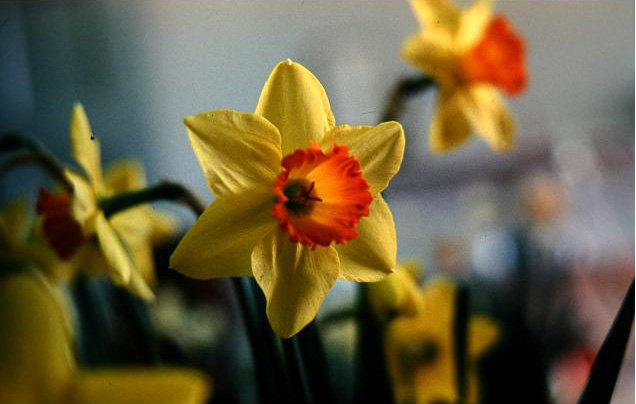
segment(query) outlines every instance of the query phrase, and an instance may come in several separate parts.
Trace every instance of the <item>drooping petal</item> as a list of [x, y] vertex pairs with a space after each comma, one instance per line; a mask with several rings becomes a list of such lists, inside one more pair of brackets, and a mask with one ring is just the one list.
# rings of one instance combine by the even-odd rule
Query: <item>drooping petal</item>
[[396, 263], [397, 246], [394, 222], [389, 207], [378, 193], [370, 207], [370, 215], [362, 219], [357, 229], [358, 237], [344, 245], [336, 246], [340, 259], [340, 273], [339, 278], [344, 280], [362, 282], [372, 282], [381, 280], [394, 270]]
[[272, 72], [262, 90], [255, 113], [262, 116], [277, 127], [280, 132], [282, 143], [282, 155], [291, 154], [294, 150], [307, 148], [312, 140], [320, 143], [324, 135], [336, 125], [327, 96], [323, 87], [316, 77], [308, 70], [299, 64], [288, 59], [278, 64]]
[[100, 147], [98, 140], [93, 134], [86, 114], [82, 105], [77, 102], [74, 106], [71, 121], [70, 132], [72, 152], [75, 159], [85, 171], [95, 191], [99, 194], [103, 193], [104, 189], [101, 166]]
[[280, 167], [281, 154], [280, 149], [280, 135], [276, 127], [262, 117], [255, 114], [243, 113], [227, 110], [219, 110], [186, 117], [184, 121], [195, 153], [203, 170], [210, 188], [217, 197], [223, 198], [247, 193], [251, 194], [264, 192], [271, 193], [271, 187]]
[[170, 267], [190, 277], [201, 279], [224, 277], [252, 276], [250, 255], [255, 245], [264, 237], [276, 227], [277, 223], [271, 216], [271, 209], [273, 205], [273, 198], [256, 201], [217, 200], [209, 206], [183, 238], [172, 255], [170, 261]]
[[452, 86], [456, 85], [458, 56], [447, 44], [441, 44], [431, 39], [429, 36], [419, 33], [411, 36], [407, 39], [403, 46], [401, 54], [403, 59], [408, 63], [425, 74], [432, 77], [443, 87]]
[[350, 155], [357, 159], [360, 164], [364, 178], [369, 184], [371, 193], [376, 194], [385, 189], [391, 179], [399, 169], [403, 158], [405, 141], [402, 126], [396, 122], [386, 122], [374, 127], [368, 126], [354, 126], [342, 125], [335, 128], [327, 135], [326, 139], [332, 139], [338, 146], [347, 146]]
[[454, 39], [460, 23], [460, 11], [450, 0], [411, 0], [410, 3], [417, 20], [425, 31], [427, 36], [441, 44], [445, 44], [452, 45]]
[[287, 234], [276, 228], [260, 242], [256, 246], [252, 254], [252, 265], [255, 278], [267, 298], [267, 316], [275, 332], [283, 338], [289, 338], [298, 332], [315, 317], [325, 297], [337, 279], [340, 264], [336, 250], [332, 247], [323, 247], [313, 250], [299, 243], [291, 242], [287, 239]]
[[442, 91], [438, 96], [437, 105], [432, 117], [431, 127], [429, 141], [430, 149], [435, 153], [444, 153], [462, 145], [468, 138], [470, 134], [470, 127], [459, 101], [456, 92], [446, 92]]
[[131, 273], [130, 281], [127, 286], [128, 290], [141, 299], [147, 301], [154, 301], [155, 297], [154, 293], [147, 283], [142, 274], [140, 270], [136, 270]]
[[457, 50], [461, 53], [467, 51], [474, 46], [481, 39], [488, 24], [492, 16], [493, 4], [493, 0], [479, 0], [466, 7], [461, 13], [455, 45]]
[[94, 229], [90, 228], [92, 225], [92, 219], [97, 212], [97, 203], [96, 196], [93, 189], [85, 178], [69, 170], [65, 170], [65, 176], [73, 186], [73, 195], [71, 209], [71, 216], [81, 224], [86, 236], [93, 233]]
[[95, 217], [95, 229], [100, 248], [106, 261], [109, 265], [111, 273], [114, 279], [118, 284], [127, 285], [130, 280], [132, 272], [137, 270], [131, 257], [127, 251], [120, 238], [113, 229], [101, 211]]
[[458, 102], [463, 112], [477, 134], [481, 136], [489, 145], [494, 150], [500, 152], [504, 152], [508, 151], [514, 146], [516, 131], [514, 118], [506, 107], [497, 90], [492, 85], [473, 85], [458, 94]]

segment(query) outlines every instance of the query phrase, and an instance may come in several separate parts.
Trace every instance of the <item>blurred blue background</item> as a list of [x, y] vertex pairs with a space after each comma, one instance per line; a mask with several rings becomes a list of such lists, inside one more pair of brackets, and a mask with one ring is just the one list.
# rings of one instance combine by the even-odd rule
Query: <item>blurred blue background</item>
[[[418, 26], [406, 1], [383, 0], [221, 1], [3, 1], [0, 5], [0, 131], [17, 130], [34, 135], [62, 160], [71, 162], [68, 129], [71, 107], [78, 100], [84, 104], [96, 136], [100, 139], [105, 163], [127, 156], [142, 159], [150, 182], [165, 178], [186, 184], [207, 201], [212, 201], [181, 122], [185, 116], [217, 108], [253, 112], [263, 83], [276, 63], [288, 57], [306, 66], [325, 86], [338, 124], [376, 124], [389, 92], [399, 78], [415, 73], [398, 58], [401, 44]], [[596, 275], [607, 278], [633, 272], [634, 232], [634, 1], [538, 1], [520, 0], [497, 2], [497, 10], [507, 16], [526, 39], [529, 64], [529, 90], [519, 98], [507, 101], [519, 119], [519, 144], [511, 155], [494, 155], [477, 136], [455, 154], [434, 157], [427, 149], [427, 133], [434, 95], [429, 93], [409, 101], [402, 122], [408, 137], [404, 167], [386, 194], [398, 225], [399, 259], [420, 261], [427, 273], [467, 268], [487, 278], [504, 278], [515, 257], [508, 231], [519, 226], [532, 226], [539, 240], [568, 262], [567, 270], [580, 276], [586, 286]], [[594, 292], [603, 309], [580, 310], [599, 330], [599, 344], [627, 283], [611, 284]], [[34, 196], [41, 178], [35, 171], [21, 168], [0, 184], [0, 200], [19, 195]], [[559, 200], [558, 218], [546, 224], [532, 215], [532, 206], [544, 191]], [[633, 384], [619, 390], [626, 402], [633, 401]], [[186, 211], [176, 211], [187, 222], [193, 220]], [[346, 284], [335, 291], [348, 291]], [[633, 376], [633, 349], [630, 370]]]

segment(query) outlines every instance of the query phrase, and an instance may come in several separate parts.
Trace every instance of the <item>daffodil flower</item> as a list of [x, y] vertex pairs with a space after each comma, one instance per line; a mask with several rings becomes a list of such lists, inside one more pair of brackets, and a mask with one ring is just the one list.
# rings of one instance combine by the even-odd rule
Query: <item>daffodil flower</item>
[[378, 281], [393, 271], [396, 255], [396, 236], [391, 212], [380, 194], [399, 168], [403, 156], [404, 138], [401, 125], [395, 122], [384, 123], [375, 127], [336, 125], [325, 91], [319, 81], [303, 66], [288, 60], [277, 65], [264, 86], [255, 113], [243, 113], [227, 110], [214, 111], [187, 117], [185, 123], [195, 152], [216, 200], [209, 206], [184, 237], [171, 257], [171, 267], [191, 277], [200, 278], [254, 276], [267, 298], [267, 315], [275, 332], [283, 338], [293, 336], [314, 318], [323, 300], [337, 279], [363, 282]]
[[411, 0], [411, 5], [422, 30], [408, 39], [404, 45], [402, 55], [405, 60], [425, 74], [434, 78], [439, 86], [436, 106], [432, 119], [429, 141], [432, 151], [440, 153], [450, 150], [464, 143], [470, 135], [471, 128], [487, 142], [492, 149], [500, 152], [507, 151], [513, 146], [515, 139], [515, 121], [499, 96], [499, 90], [513, 96], [521, 93], [526, 88], [526, 65], [523, 40], [516, 34], [508, 21], [501, 15], [492, 16], [492, 0], [480, 0], [463, 10], [458, 9], [450, 0]]
[[120, 367], [95, 370], [85, 370], [78, 368], [73, 352], [73, 335], [70, 320], [70, 312], [63, 294], [56, 285], [43, 276], [39, 269], [33, 268], [0, 276], [0, 385], [0, 403], [197, 403], [206, 402], [211, 389], [211, 383], [208, 377], [193, 369], [164, 367], [160, 368]]
[[[422, 291], [423, 304], [417, 316], [404, 316], [396, 318], [388, 327], [386, 349], [389, 371], [393, 383], [396, 402], [415, 402], [420, 403], [459, 402], [454, 345], [455, 283], [442, 277], [428, 282]], [[477, 361], [495, 343], [499, 336], [499, 328], [492, 320], [480, 315], [474, 315], [469, 318], [467, 333], [467, 403], [480, 403]]]
[[[170, 221], [146, 206], [134, 207], [107, 218], [99, 205], [99, 200], [123, 192], [142, 188], [145, 184], [145, 177], [140, 166], [130, 162], [121, 163], [106, 171], [106, 177], [102, 173], [99, 142], [93, 134], [82, 105], [76, 104], [73, 111], [70, 130], [73, 156], [88, 177], [66, 169], [65, 176], [72, 185], [74, 194], [53, 194], [41, 189], [36, 209], [43, 218], [43, 230], [47, 238], [62, 260], [73, 260], [76, 266], [84, 270], [103, 266], [104, 262], [115, 282], [125, 286], [137, 295], [145, 299], [151, 299], [154, 295], [144, 279], [152, 280], [151, 241], [160, 229], [171, 225], [165, 221]], [[97, 240], [97, 245], [89, 240], [94, 234]]]
[[368, 285], [369, 301], [374, 311], [378, 317], [385, 320], [389, 320], [397, 316], [410, 316], [419, 314], [423, 309], [423, 301], [421, 292], [417, 283], [417, 278], [420, 271], [419, 267], [414, 264], [398, 264], [394, 273], [390, 274], [383, 281], [372, 283]]

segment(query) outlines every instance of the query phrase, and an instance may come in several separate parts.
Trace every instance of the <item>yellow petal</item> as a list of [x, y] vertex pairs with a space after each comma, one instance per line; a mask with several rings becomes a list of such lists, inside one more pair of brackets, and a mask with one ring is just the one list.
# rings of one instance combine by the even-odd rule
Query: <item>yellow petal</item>
[[84, 177], [76, 173], [69, 170], [65, 170], [65, 176], [73, 186], [73, 195], [71, 207], [71, 216], [80, 223], [85, 236], [91, 235], [94, 230], [92, 227], [94, 218], [97, 212], [97, 200], [93, 189]]
[[149, 369], [133, 367], [129, 368], [120, 368], [84, 371], [78, 376], [70, 393], [68, 402], [81, 403], [135, 403], [170, 404], [174, 403], [193, 404], [207, 402], [211, 391], [211, 382], [207, 376], [200, 372], [185, 368], [181, 369], [176, 368]]
[[472, 359], [476, 359], [492, 347], [499, 337], [500, 335], [500, 330], [497, 324], [489, 318], [480, 315], [476, 315], [470, 317], [468, 335], [468, 356]]
[[266, 199], [260, 201], [256, 200], [241, 201], [231, 200], [217, 200], [209, 206], [182, 239], [172, 255], [170, 261], [170, 267], [192, 278], [203, 279], [222, 277], [252, 276], [250, 255], [255, 245], [278, 225], [271, 215], [273, 199]]
[[494, 151], [503, 152], [509, 151], [513, 146], [515, 141], [515, 124], [513, 116], [509, 112], [495, 87], [488, 85], [473, 85], [465, 91], [460, 92], [458, 100], [465, 115], [475, 130], [489, 145]]
[[29, 207], [25, 200], [16, 200], [7, 204], [3, 212], [0, 212], [0, 226], [2, 226], [8, 237], [14, 242], [25, 242], [28, 235], [29, 226], [33, 219], [30, 215]]
[[429, 139], [429, 143], [431, 150], [435, 153], [444, 153], [460, 146], [467, 140], [470, 134], [470, 127], [461, 106], [456, 92], [451, 93], [442, 91], [438, 96], [437, 104], [433, 114], [431, 125], [431, 131]]
[[340, 279], [361, 282], [372, 282], [381, 280], [394, 270], [396, 263], [397, 246], [396, 235], [393, 218], [388, 206], [379, 194], [374, 197], [374, 199], [370, 207], [370, 216], [362, 218], [357, 228], [358, 237], [350, 241], [345, 245], [335, 245], [340, 257]]
[[0, 402], [7, 403], [64, 402], [64, 394], [75, 373], [75, 364], [72, 354], [72, 337], [67, 327], [68, 317], [67, 307], [61, 305], [60, 296], [55, 296], [54, 287], [33, 269], [0, 276], [0, 352]]
[[276, 176], [280, 170], [281, 157], [280, 146], [280, 135], [276, 127], [258, 115], [225, 110], [221, 110], [185, 117], [185, 123], [192, 146], [206, 177], [209, 187], [217, 197], [227, 197], [244, 193], [265, 192], [271, 193], [271, 187]]
[[104, 187], [101, 167], [100, 148], [98, 140], [93, 134], [87, 117], [83, 107], [79, 102], [74, 105], [71, 121], [70, 131], [72, 150], [73, 155], [75, 159], [85, 171], [93, 187], [98, 194], [103, 193]]
[[374, 310], [380, 318], [388, 319], [392, 316], [398, 315], [403, 315], [410, 316], [419, 314], [422, 310], [422, 297], [416, 281], [408, 271], [400, 265], [398, 265], [396, 271], [388, 276], [382, 281], [368, 284], [369, 298], [371, 304]]
[[332, 139], [337, 145], [348, 146], [349, 154], [354, 157], [360, 162], [364, 179], [370, 184], [370, 192], [375, 195], [384, 190], [393, 176], [397, 173], [401, 164], [404, 152], [404, 133], [401, 125], [396, 122], [386, 122], [374, 127], [368, 126], [354, 126], [342, 125], [335, 128], [327, 135], [325, 139]]
[[337, 253], [333, 247], [319, 247], [313, 251], [300, 243], [290, 242], [287, 233], [277, 228], [256, 245], [252, 254], [252, 265], [255, 278], [267, 298], [267, 316], [274, 331], [282, 338], [288, 338], [296, 334], [315, 317], [324, 299], [336, 281], [340, 264]]
[[456, 71], [458, 67], [458, 57], [451, 47], [446, 44], [441, 44], [433, 40], [427, 35], [423, 35], [419, 33], [409, 37], [403, 45], [401, 54], [403, 59], [424, 74], [432, 77], [442, 86], [455, 86], [457, 79]]
[[129, 283], [132, 272], [137, 270], [132, 259], [121, 240], [105, 217], [100, 211], [95, 218], [95, 229], [100, 248], [106, 261], [109, 265], [109, 268], [114, 279], [118, 284], [126, 285]]
[[445, 0], [411, 0], [410, 3], [416, 18], [424, 30], [427, 36], [441, 44], [452, 45], [454, 39], [459, 25], [460, 17], [460, 11], [451, 1]]
[[450, 280], [442, 277], [438, 277], [427, 282], [422, 291], [423, 301], [423, 309], [427, 314], [427, 330], [434, 339], [450, 346], [453, 342], [452, 330], [454, 326], [455, 308], [455, 284]]
[[480, 0], [473, 3], [462, 11], [459, 24], [456, 40], [456, 49], [461, 53], [468, 51], [480, 41], [489, 23], [492, 16], [493, 6], [493, 0]]
[[[154, 293], [150, 287], [149, 287], [140, 270], [136, 270], [131, 273], [130, 281], [126, 286], [129, 291], [141, 299], [147, 301], [154, 301], [155, 297]], [[137, 254], [134, 255], [137, 256]]]
[[282, 141], [282, 154], [287, 155], [298, 149], [308, 147], [311, 140], [315, 140], [319, 143], [327, 132], [335, 126], [335, 120], [327, 96], [323, 87], [316, 77], [308, 70], [299, 64], [288, 59], [278, 64], [272, 72], [263, 88], [255, 113], [264, 117], [279, 129]]
[[146, 186], [146, 178], [145, 171], [141, 163], [135, 160], [123, 160], [111, 164], [107, 169], [105, 173], [105, 184], [108, 189], [115, 193], [140, 189]]

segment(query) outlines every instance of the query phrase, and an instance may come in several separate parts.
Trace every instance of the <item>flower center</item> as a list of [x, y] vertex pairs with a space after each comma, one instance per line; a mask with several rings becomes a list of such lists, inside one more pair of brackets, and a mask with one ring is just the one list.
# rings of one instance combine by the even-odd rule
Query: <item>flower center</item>
[[306, 180], [299, 179], [301, 180], [293, 180], [288, 182], [283, 191], [284, 195], [289, 199], [283, 204], [290, 214], [305, 214], [311, 211], [316, 202], [322, 202], [321, 198], [311, 195], [315, 188], [315, 182], [313, 181], [308, 186]]
[[69, 194], [52, 194], [42, 188], [39, 191], [36, 207], [37, 213], [43, 217], [43, 231], [48, 241], [51, 246], [62, 260], [66, 260], [70, 259], [80, 246], [84, 238], [80, 224], [70, 215], [71, 198]]
[[462, 62], [462, 71], [464, 79], [469, 82], [488, 82], [498, 87], [503, 91], [511, 95], [520, 94], [526, 87], [526, 68], [525, 63], [524, 42], [514, 31], [511, 25], [504, 17], [496, 16], [489, 24], [477, 45], [464, 56]]
[[320, 246], [328, 246], [331, 242], [344, 243], [357, 237], [356, 228], [361, 218], [369, 215], [369, 206], [373, 198], [369, 191], [369, 184], [363, 179], [359, 162], [353, 157], [349, 156], [347, 147], [334, 145], [331, 153], [324, 153], [314, 141], [308, 149], [299, 149], [284, 157], [282, 161], [283, 170], [278, 176], [274, 184], [273, 192], [277, 200], [271, 215], [278, 220], [281, 228], [289, 233], [289, 240], [299, 242], [314, 249]]

